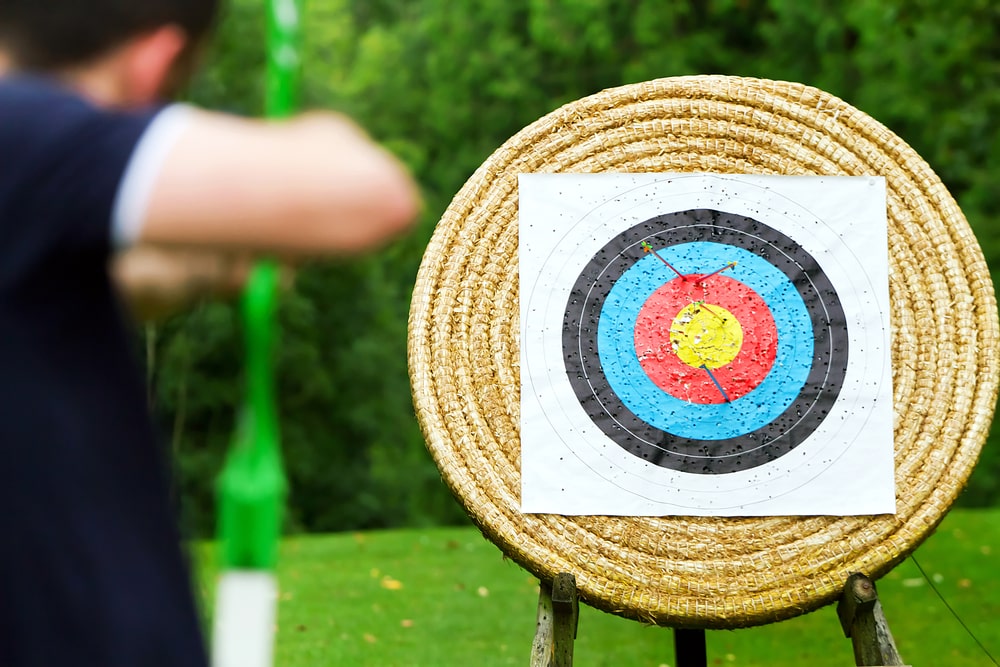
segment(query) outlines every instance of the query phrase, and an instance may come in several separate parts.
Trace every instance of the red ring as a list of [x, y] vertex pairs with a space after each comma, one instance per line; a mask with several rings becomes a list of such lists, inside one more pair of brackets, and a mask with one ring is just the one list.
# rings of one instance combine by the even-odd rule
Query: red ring
[[[702, 281], [698, 275], [676, 278], [657, 289], [647, 300], [641, 309], [635, 324], [634, 339], [636, 353], [647, 376], [660, 388], [676, 398], [697, 404], [719, 404], [726, 400], [711, 378], [717, 380], [731, 402], [750, 392], [764, 380], [773, 365], [777, 350], [777, 331], [773, 316], [764, 300], [753, 290], [743, 283], [718, 273]], [[679, 312], [691, 303], [702, 301], [710, 308], [716, 304], [733, 313], [743, 330], [743, 344], [732, 363], [712, 370], [712, 377], [703, 368], [695, 368], [683, 362], [671, 348], [670, 329]]]

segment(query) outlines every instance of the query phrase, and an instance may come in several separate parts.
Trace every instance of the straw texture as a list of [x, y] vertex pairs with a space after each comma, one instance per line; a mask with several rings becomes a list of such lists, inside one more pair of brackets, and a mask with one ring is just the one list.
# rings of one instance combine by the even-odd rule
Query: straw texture
[[[543, 579], [564, 571], [575, 574], [583, 599], [594, 607], [665, 626], [730, 628], [762, 624], [801, 614], [833, 601], [852, 571], [880, 577], [918, 546], [942, 519], [969, 476], [991, 423], [998, 387], [998, 318], [992, 283], [983, 255], [961, 211], [933, 171], [908, 145], [872, 118], [825, 92], [799, 84], [730, 77], [702, 76], [663, 79], [608, 90], [569, 104], [540, 119], [507, 141], [471, 176], [441, 220], [423, 259], [412, 301], [409, 337], [410, 376], [417, 414], [430, 451], [450, 488], [479, 527], [504, 553]], [[695, 172], [806, 175], [880, 175], [886, 178], [889, 232], [897, 515], [876, 517], [656, 518], [520, 514], [518, 251], [517, 247], [517, 173], [604, 172]]]

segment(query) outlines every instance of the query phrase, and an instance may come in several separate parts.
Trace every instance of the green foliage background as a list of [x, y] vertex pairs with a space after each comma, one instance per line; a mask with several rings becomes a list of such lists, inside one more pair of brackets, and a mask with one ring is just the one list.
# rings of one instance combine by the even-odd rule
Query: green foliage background
[[[307, 0], [304, 95], [307, 106], [335, 108], [352, 115], [409, 164], [422, 185], [426, 206], [418, 231], [374, 257], [307, 267], [283, 307], [284, 342], [278, 360], [286, 458], [291, 481], [289, 530], [323, 531], [462, 522], [464, 515], [440, 481], [413, 416], [406, 370], [406, 322], [410, 292], [422, 252], [443, 209], [476, 167], [509, 136], [557, 106], [608, 87], [665, 76], [717, 73], [799, 81], [829, 91], [883, 122], [915, 148], [939, 174], [969, 217], [991, 266], [1000, 268], [1000, 200], [993, 185], [1000, 172], [1000, 41], [1000, 6], [990, 0], [859, 0], [802, 2], [795, 0]], [[207, 304], [146, 332], [152, 390], [178, 462], [178, 487], [192, 533], [211, 532], [213, 484], [230, 437], [240, 392], [241, 346], [237, 319], [231, 305]], [[263, 0], [231, 0], [206, 68], [190, 92], [196, 103], [251, 115], [259, 115], [263, 93]], [[1000, 501], [1000, 450], [992, 437], [961, 503], [986, 506]]]

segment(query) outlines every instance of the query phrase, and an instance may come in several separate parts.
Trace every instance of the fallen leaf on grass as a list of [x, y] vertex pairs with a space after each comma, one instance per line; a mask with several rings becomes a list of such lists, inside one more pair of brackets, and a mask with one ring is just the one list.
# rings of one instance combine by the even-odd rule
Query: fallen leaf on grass
[[387, 575], [381, 581], [382, 587], [388, 590], [399, 590], [403, 588], [403, 584], [399, 581]]
[[414, 625], [414, 621], [410, 619], [405, 619], [400, 622], [401, 627], [406, 628], [412, 628]]

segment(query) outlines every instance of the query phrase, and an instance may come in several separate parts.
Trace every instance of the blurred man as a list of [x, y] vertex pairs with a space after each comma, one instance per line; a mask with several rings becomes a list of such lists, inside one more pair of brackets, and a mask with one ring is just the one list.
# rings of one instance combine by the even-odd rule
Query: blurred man
[[121, 308], [107, 266], [116, 259], [125, 292], [166, 301], [234, 282], [246, 257], [260, 251], [312, 256], [363, 251], [405, 230], [419, 206], [413, 184], [401, 166], [345, 118], [319, 112], [278, 124], [250, 121], [182, 106], [153, 107], [183, 81], [218, 12], [212, 0], [0, 0], [0, 455], [0, 536], [0, 666], [195, 667], [207, 664], [189, 578], [169, 501], [163, 453], [155, 440]]

